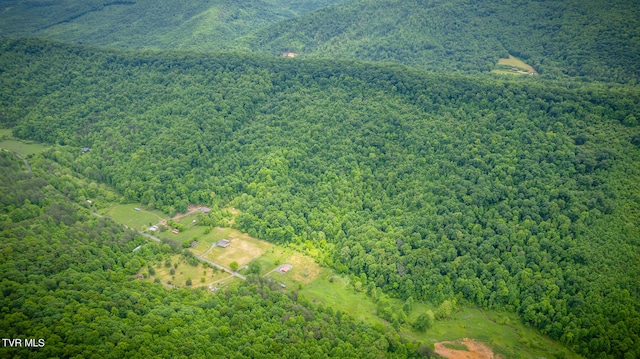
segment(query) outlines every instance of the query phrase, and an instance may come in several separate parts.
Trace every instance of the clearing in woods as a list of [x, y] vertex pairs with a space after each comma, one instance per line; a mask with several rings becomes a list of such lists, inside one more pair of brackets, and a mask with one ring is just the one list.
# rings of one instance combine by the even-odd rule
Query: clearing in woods
[[510, 74], [533, 75], [538, 75], [535, 69], [521, 60], [513, 56], [509, 55], [508, 59], [503, 58], [499, 59], [495, 69], [491, 71], [495, 73], [506, 74]]
[[[154, 281], [157, 277], [164, 285], [168, 284], [177, 287], [188, 287], [195, 288], [212, 285], [221, 285], [222, 282], [227, 283], [233, 280], [235, 277], [221, 270], [205, 267], [201, 262], [196, 266], [191, 265], [185, 257], [181, 255], [175, 255], [165, 261], [158, 261], [150, 264], [155, 271], [155, 275], [150, 275], [147, 267], [143, 267], [139, 274], [145, 276], [147, 281]], [[191, 284], [189, 287], [186, 283], [187, 279], [191, 279]]]
[[208, 251], [205, 257], [214, 262], [229, 267], [230, 263], [235, 262], [241, 267], [248, 264], [252, 260], [261, 256], [274, 245], [273, 244], [254, 238], [247, 234], [234, 229], [230, 229], [224, 228], [223, 231], [228, 233], [226, 237], [221, 239], [227, 239], [230, 243], [229, 247], [224, 248], [216, 246], [211, 249], [211, 245], [215, 243], [212, 239], [220, 238], [216, 236], [211, 236], [202, 247], [200, 244], [194, 248], [194, 252], [201, 255]]
[[52, 147], [51, 145], [47, 145], [39, 143], [27, 142], [22, 141], [14, 138], [10, 129], [0, 129], [0, 147], [19, 154], [25, 157], [29, 155], [38, 153]]
[[129, 227], [138, 230], [144, 230], [152, 224], [155, 224], [161, 221], [165, 216], [162, 212], [155, 210], [146, 210], [139, 206], [141, 204], [121, 204], [112, 206], [105, 214], [109, 216], [113, 220], [118, 223], [127, 225]]

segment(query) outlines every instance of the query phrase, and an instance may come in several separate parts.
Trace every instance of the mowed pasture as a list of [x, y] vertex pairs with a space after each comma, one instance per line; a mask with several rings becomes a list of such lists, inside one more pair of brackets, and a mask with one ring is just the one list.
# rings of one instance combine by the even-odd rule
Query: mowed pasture
[[16, 152], [24, 157], [33, 154], [39, 153], [44, 151], [47, 149], [52, 148], [52, 146], [46, 144], [29, 142], [25, 142], [14, 138], [10, 129], [0, 129], [0, 147], [7, 150], [11, 152]]
[[[159, 223], [162, 219], [167, 218], [165, 214], [156, 210], [145, 210], [138, 204], [119, 204], [111, 207], [106, 211], [105, 215], [110, 217], [113, 220], [118, 223], [124, 224], [131, 228], [138, 230], [146, 230], [150, 225]], [[135, 210], [135, 208], [139, 208], [141, 210]]]

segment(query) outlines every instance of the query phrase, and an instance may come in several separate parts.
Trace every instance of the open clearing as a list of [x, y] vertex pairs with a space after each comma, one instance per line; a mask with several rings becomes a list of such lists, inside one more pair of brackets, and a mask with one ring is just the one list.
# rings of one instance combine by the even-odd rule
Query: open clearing
[[274, 245], [265, 241], [259, 240], [237, 230], [231, 230], [229, 233], [227, 238], [222, 238], [230, 241], [230, 245], [226, 248], [219, 247], [215, 247], [210, 250], [205, 257], [206, 258], [212, 261], [228, 267], [233, 262], [237, 262], [240, 267], [246, 265], [252, 260], [261, 256]]
[[[412, 340], [422, 341], [428, 343], [435, 343], [445, 341], [454, 342], [462, 338], [469, 338], [484, 343], [492, 348], [495, 354], [507, 358], [515, 357], [524, 358], [551, 358], [560, 353], [564, 353], [566, 358], [583, 358], [570, 351], [560, 344], [522, 324], [515, 314], [491, 310], [485, 310], [472, 306], [461, 306], [459, 310], [452, 314], [451, 318], [435, 322], [434, 326], [423, 333], [418, 332], [408, 327], [404, 327], [400, 330], [404, 336]], [[429, 310], [435, 311], [436, 307], [421, 303], [416, 303], [413, 310], [408, 317], [411, 322], [415, 320], [419, 314]]]
[[[349, 279], [347, 278], [335, 275], [333, 271], [329, 269], [323, 269], [317, 278], [310, 283], [302, 287], [299, 293], [313, 302], [317, 304], [321, 304], [326, 307], [331, 307], [336, 313], [338, 310], [348, 314], [355, 319], [364, 321], [372, 325], [384, 325], [384, 321], [376, 315], [376, 306], [370, 298], [364, 293], [355, 291], [349, 284]], [[397, 304], [401, 306], [399, 300]]]
[[[155, 210], [151, 211], [145, 210], [138, 204], [121, 204], [119, 205], [115, 205], [108, 210], [105, 214], [111, 217], [115, 222], [127, 225], [131, 228], [138, 230], [144, 230], [152, 224], [156, 224], [162, 220], [164, 215], [162, 212]], [[135, 208], [139, 208], [141, 210], [135, 210]]]
[[[219, 285], [223, 282], [227, 284], [236, 277], [223, 271], [211, 268], [207, 268], [201, 263], [196, 266], [190, 265], [184, 257], [180, 255], [173, 255], [170, 260], [170, 266], [166, 266], [164, 262], [158, 262], [152, 264], [155, 271], [155, 275], [147, 275], [147, 281], [154, 281], [157, 277], [163, 283], [172, 285], [176, 287], [186, 287], [186, 280], [191, 279], [192, 283], [191, 287], [194, 288], [211, 285]], [[148, 273], [148, 268], [143, 267], [140, 273]], [[171, 274], [171, 269], [174, 269], [174, 274]], [[205, 279], [204, 283], [201, 278]]]
[[513, 56], [509, 55], [508, 59], [503, 58], [499, 59], [495, 69], [491, 71], [495, 73], [506, 74], [515, 74], [528, 75], [532, 74], [536, 75], [538, 74], [534, 68], [521, 60]]
[[12, 152], [16, 152], [23, 156], [39, 153], [53, 146], [39, 143], [29, 143], [18, 140], [14, 138], [10, 129], [0, 129], [0, 147], [8, 150]]

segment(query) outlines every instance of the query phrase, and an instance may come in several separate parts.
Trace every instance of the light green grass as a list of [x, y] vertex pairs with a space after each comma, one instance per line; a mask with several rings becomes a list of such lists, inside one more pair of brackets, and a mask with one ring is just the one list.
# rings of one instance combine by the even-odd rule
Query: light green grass
[[[299, 293], [313, 302], [325, 306], [331, 306], [335, 313], [339, 310], [348, 314], [355, 319], [364, 321], [372, 325], [378, 325], [385, 322], [375, 314], [376, 310], [376, 305], [363, 293], [357, 293], [350, 287], [348, 278], [337, 276], [330, 269], [324, 269], [322, 273], [312, 282], [303, 286]], [[331, 277], [334, 277], [333, 283], [329, 281]]]
[[[536, 70], [532, 66], [513, 56], [509, 55], [508, 59], [503, 58], [499, 59], [495, 69], [492, 70], [493, 73], [506, 74], [524, 75], [531, 74], [537, 74]], [[514, 67], [524, 72], [517, 72], [510, 69]]]
[[29, 155], [38, 153], [42, 152], [51, 147], [50, 145], [22, 141], [14, 138], [10, 129], [0, 129], [0, 147], [8, 150], [12, 152], [16, 152], [24, 157]]
[[[126, 225], [131, 228], [138, 230], [144, 230], [148, 228], [150, 224], [155, 224], [164, 218], [168, 218], [165, 214], [156, 210], [148, 211], [150, 210], [145, 210], [138, 204], [119, 204], [111, 207], [106, 213], [112, 220], [118, 223]], [[140, 211], [137, 211], [133, 208], [140, 208]]]

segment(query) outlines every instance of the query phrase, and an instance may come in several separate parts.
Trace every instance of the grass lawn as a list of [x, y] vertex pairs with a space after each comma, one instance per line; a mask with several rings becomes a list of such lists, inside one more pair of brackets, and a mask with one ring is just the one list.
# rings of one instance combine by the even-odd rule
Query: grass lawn
[[41, 152], [51, 147], [52, 146], [44, 144], [38, 143], [30, 143], [21, 141], [14, 138], [10, 129], [0, 129], [0, 147], [8, 150], [12, 152], [16, 152], [24, 157]]
[[[108, 210], [105, 214], [118, 223], [126, 225], [137, 230], [144, 230], [148, 228], [150, 224], [155, 224], [168, 217], [165, 214], [157, 210], [150, 210], [152, 211], [145, 210], [138, 204], [119, 204], [111, 207]], [[140, 210], [136, 212], [135, 208], [139, 208]]]

